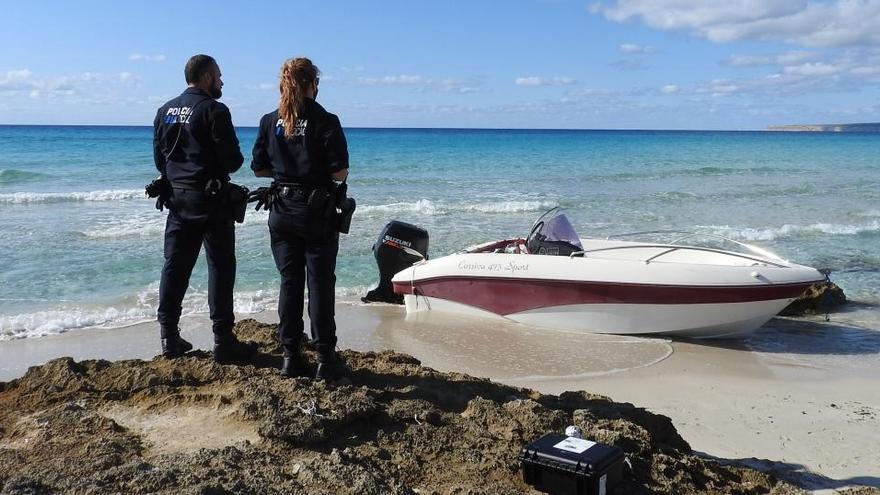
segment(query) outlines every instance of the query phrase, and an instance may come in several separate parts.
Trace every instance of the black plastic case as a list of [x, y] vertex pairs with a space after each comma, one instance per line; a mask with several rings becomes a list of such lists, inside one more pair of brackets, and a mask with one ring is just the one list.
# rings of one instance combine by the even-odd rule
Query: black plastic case
[[523, 448], [520, 457], [524, 481], [539, 491], [555, 495], [608, 495], [621, 480], [625, 455], [620, 448], [558, 434], [548, 434]]

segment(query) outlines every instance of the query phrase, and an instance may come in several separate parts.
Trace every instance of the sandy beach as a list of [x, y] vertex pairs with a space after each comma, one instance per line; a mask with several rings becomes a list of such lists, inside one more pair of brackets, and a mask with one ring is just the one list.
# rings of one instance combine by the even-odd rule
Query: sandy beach
[[[872, 335], [852, 337], [856, 329], [824, 323], [821, 318], [775, 319], [761, 332], [792, 333], [792, 345], [762, 350], [760, 338], [750, 349], [736, 341], [691, 343], [659, 339], [565, 333], [513, 324], [487, 325], [485, 321], [433, 314], [405, 317], [399, 307], [350, 303], [337, 304], [340, 347], [359, 351], [391, 350], [414, 356], [426, 366], [445, 372], [457, 372], [550, 394], [582, 390], [632, 404], [669, 417], [683, 438], [703, 456], [742, 462], [817, 493], [843, 493], [846, 487], [865, 485], [880, 487], [880, 448], [878, 368], [855, 369], [837, 363], [848, 361], [841, 349], [817, 348], [830, 332], [844, 332], [843, 337], [862, 339], [864, 354], [880, 353], [880, 344]], [[88, 329], [35, 339], [0, 342], [0, 382], [20, 376], [31, 366], [64, 355], [77, 359], [150, 359], [160, 351], [153, 322], [116, 329]], [[210, 349], [210, 329], [205, 316], [186, 317], [182, 325], [185, 337], [201, 349]], [[278, 317], [268, 312], [255, 315], [259, 322], [273, 323]]]

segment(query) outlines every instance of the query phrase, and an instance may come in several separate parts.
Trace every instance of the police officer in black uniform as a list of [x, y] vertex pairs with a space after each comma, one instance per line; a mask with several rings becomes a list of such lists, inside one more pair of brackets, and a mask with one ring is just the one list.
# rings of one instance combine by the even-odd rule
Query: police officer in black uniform
[[208, 299], [215, 340], [214, 357], [219, 363], [250, 356], [255, 350], [254, 344], [238, 342], [232, 330], [234, 324], [233, 291], [236, 270], [234, 225], [230, 208], [219, 198], [230, 175], [241, 167], [243, 159], [228, 108], [217, 100], [222, 94], [221, 72], [215, 60], [208, 55], [195, 55], [186, 63], [185, 76], [188, 87], [181, 95], [169, 101], [158, 110], [154, 123], [154, 158], [165, 192], [160, 201], [169, 208], [164, 239], [164, 262], [159, 291], [158, 321], [161, 327], [162, 354], [168, 357], [177, 357], [192, 349], [192, 345], [180, 336], [178, 325], [182, 310], [181, 306], [200, 248], [204, 243], [209, 271]]
[[281, 371], [282, 376], [290, 377], [306, 373], [300, 347], [304, 324], [303, 319], [304, 284], [308, 283], [309, 295], [308, 311], [311, 322], [311, 336], [320, 356], [316, 379], [339, 380], [351, 371], [336, 353], [335, 294], [335, 266], [339, 243], [339, 235], [332, 219], [335, 208], [335, 180], [341, 181], [347, 177], [349, 164], [346, 139], [337, 116], [328, 112], [315, 101], [319, 86], [318, 70], [308, 58], [295, 58], [286, 61], [282, 67], [280, 81], [281, 95], [279, 109], [262, 117], [253, 152], [252, 168], [258, 177], [273, 177], [277, 193], [270, 209], [269, 224], [272, 251], [281, 279], [278, 311], [280, 319], [279, 334], [284, 350], [284, 361]]

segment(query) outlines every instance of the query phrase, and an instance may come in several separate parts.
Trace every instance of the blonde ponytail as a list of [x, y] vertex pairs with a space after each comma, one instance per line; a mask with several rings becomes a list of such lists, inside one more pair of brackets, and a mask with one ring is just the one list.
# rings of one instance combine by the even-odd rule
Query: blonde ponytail
[[282, 65], [279, 84], [280, 88], [279, 117], [283, 121], [285, 138], [289, 139], [294, 135], [297, 121], [303, 110], [303, 90], [315, 81], [319, 73], [318, 69], [308, 58], [301, 57], [289, 59]]

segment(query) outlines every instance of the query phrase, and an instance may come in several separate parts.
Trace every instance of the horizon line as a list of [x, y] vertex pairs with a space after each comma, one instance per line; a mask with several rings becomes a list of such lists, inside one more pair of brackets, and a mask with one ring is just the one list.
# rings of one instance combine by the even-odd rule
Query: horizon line
[[[878, 122], [862, 122], [858, 123], [810, 124], [772, 124], [763, 129], [704, 129], [682, 128], [529, 128], [485, 127], [398, 127], [392, 126], [380, 127], [347, 126], [342, 129], [359, 130], [422, 130], [429, 131], [433, 130], [460, 131], [535, 131], [558, 132], [719, 132], [761, 132], [784, 133], [790, 132], [829, 133], [877, 133], [877, 131], [859, 131], [857, 127], [866, 126], [880, 126]], [[152, 125], [132, 124], [20, 124], [0, 123], [0, 127], [99, 127], [114, 128], [152, 128]], [[847, 127], [852, 129], [846, 131], [817, 129], [805, 129], [811, 127]], [[239, 129], [258, 129], [260, 126], [234, 126]]]
[[[390, 126], [384, 127], [344, 126], [343, 129], [371, 130], [471, 130], [498, 131], [584, 131], [615, 132], [711, 132], [777, 132], [768, 128], [762, 129], [704, 129], [682, 128], [517, 128], [495, 127], [419, 127], [415, 126], [399, 127]], [[22, 124], [0, 123], [0, 127], [109, 127], [153, 128], [153, 125], [133, 124]], [[236, 126], [234, 128], [251, 129], [258, 129], [259, 126]]]

